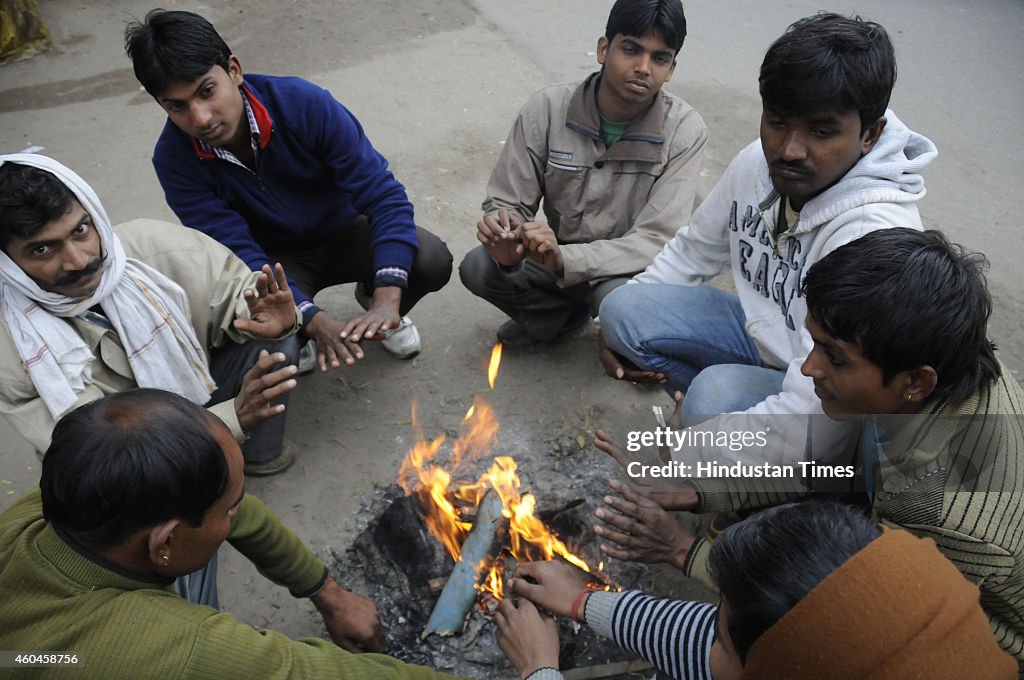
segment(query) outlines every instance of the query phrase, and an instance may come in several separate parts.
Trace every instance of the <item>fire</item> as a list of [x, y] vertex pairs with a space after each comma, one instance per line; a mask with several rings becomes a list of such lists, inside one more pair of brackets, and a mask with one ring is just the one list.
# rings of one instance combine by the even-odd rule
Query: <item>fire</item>
[[[517, 562], [553, 559], [556, 555], [590, 574], [594, 571], [578, 557], [533, 514], [537, 499], [530, 493], [521, 494], [516, 462], [509, 456], [495, 456], [489, 470], [473, 479], [478, 470], [477, 462], [488, 456], [496, 441], [499, 423], [490, 404], [478, 395], [462, 421], [462, 434], [452, 443], [450, 463], [444, 468], [436, 459], [445, 441], [444, 434], [427, 442], [418, 423], [415, 404], [412, 412], [415, 441], [400, 469], [398, 481], [407, 494], [417, 496], [425, 509], [425, 519], [429, 530], [446, 548], [454, 560], [459, 560], [463, 543], [472, 527], [472, 514], [487, 492], [492, 489], [502, 501], [502, 513], [509, 521], [509, 552]], [[501, 599], [502, 595], [502, 563], [497, 559], [498, 564], [481, 563], [477, 571], [489, 570], [479, 589]], [[501, 347], [499, 343], [493, 350], [488, 375], [492, 387], [500, 359]]]
[[500, 342], [494, 345], [488, 367], [488, 380], [489, 386], [493, 391], [495, 380], [497, 376], [502, 353], [502, 345]]

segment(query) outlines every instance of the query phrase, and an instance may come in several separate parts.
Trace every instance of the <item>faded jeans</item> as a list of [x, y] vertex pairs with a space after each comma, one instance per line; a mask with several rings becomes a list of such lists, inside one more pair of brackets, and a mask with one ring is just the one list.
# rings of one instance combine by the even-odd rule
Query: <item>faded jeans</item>
[[671, 394], [681, 391], [687, 394], [682, 409], [683, 426], [696, 424], [716, 414], [743, 411], [759, 403], [769, 396], [781, 392], [785, 371], [764, 366], [753, 340], [745, 331], [745, 314], [736, 295], [705, 285], [691, 286], [667, 284], [638, 283], [619, 287], [607, 296], [600, 306], [601, 331], [608, 346], [619, 355], [642, 369], [663, 373], [669, 379], [665, 389]]

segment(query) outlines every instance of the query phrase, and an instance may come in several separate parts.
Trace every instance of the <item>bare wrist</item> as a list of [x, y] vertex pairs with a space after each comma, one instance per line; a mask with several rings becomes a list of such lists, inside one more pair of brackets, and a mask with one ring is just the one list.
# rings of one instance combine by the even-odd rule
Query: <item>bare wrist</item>
[[314, 595], [310, 599], [321, 614], [330, 611], [336, 607], [337, 603], [337, 598], [344, 597], [350, 593], [340, 586], [332, 577], [328, 576], [322, 588]]
[[696, 536], [688, 533], [682, 538], [677, 549], [669, 560], [669, 564], [682, 572], [689, 554], [696, 541]]

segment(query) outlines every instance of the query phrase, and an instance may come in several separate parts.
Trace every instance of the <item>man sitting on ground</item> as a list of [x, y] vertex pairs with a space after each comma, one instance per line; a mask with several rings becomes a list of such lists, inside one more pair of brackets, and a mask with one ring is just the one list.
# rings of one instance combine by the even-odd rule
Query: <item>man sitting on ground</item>
[[1017, 666], [1009, 655], [1000, 651], [978, 604], [978, 593], [939, 552], [932, 541], [897, 530], [883, 532], [863, 514], [846, 506], [828, 503], [807, 503], [772, 508], [724, 531], [711, 550], [712, 572], [722, 594], [718, 605], [653, 598], [638, 592], [588, 592], [580, 578], [563, 562], [523, 563], [506, 586], [507, 596], [496, 614], [500, 646], [524, 679], [558, 680], [558, 630], [552, 618], [538, 613], [537, 606], [555, 615], [571, 617], [651, 662], [667, 676], [680, 680], [903, 680], [907, 678], [1013, 680]]
[[[862, 421], [859, 441], [843, 452], [815, 450], [817, 461], [859, 471], [853, 499], [870, 508], [880, 521], [932, 539], [966, 577], [981, 588], [981, 602], [1000, 645], [1024, 663], [1024, 537], [1019, 530], [1024, 503], [1024, 457], [1024, 392], [1006, 367], [1000, 363], [986, 334], [992, 305], [983, 277], [985, 258], [952, 245], [941, 233], [898, 228], [873, 232], [832, 252], [809, 269], [803, 285], [808, 307], [807, 326], [815, 344], [802, 365], [829, 418]], [[841, 480], [811, 477], [806, 488], [795, 487], [792, 480], [760, 484], [756, 480], [686, 479], [686, 491], [649, 497], [626, 490], [624, 498], [611, 497], [612, 509], [598, 511], [609, 524], [599, 530], [615, 557], [634, 558], [646, 554], [645, 561], [673, 560], [687, 574], [708, 584], [708, 541], [684, 533], [654, 500], [667, 507], [702, 512], [740, 512], [804, 496]], [[611, 451], [605, 438], [600, 448]]]
[[[44, 458], [40, 487], [26, 494], [0, 516], [0, 587], [5, 597], [0, 613], [0, 648], [11, 650], [70, 650], [83, 660], [79, 676], [105, 680], [149, 678], [230, 679], [436, 678], [449, 677], [378, 654], [352, 654], [348, 652], [383, 650], [384, 636], [372, 603], [339, 587], [318, 558], [255, 497], [246, 494], [240, 449], [223, 422], [185, 398], [158, 390], [138, 389], [106, 397], [67, 414], [54, 428], [53, 442]], [[271, 630], [258, 631], [224, 612], [179, 597], [170, 586], [176, 577], [187, 576], [207, 563], [226, 539], [248, 556], [267, 577], [287, 587], [297, 597], [311, 597], [337, 646], [321, 639], [293, 640]], [[38, 678], [38, 668], [4, 669], [11, 678]]]
[[48, 447], [53, 423], [71, 408], [135, 386], [164, 388], [211, 407], [244, 446], [247, 474], [270, 474], [284, 470], [295, 458], [283, 453], [284, 417], [288, 393], [295, 385], [297, 311], [281, 268], [255, 273], [223, 246], [197, 232], [154, 220], [134, 220], [112, 229], [103, 206], [90, 186], [70, 169], [42, 155], [18, 154], [0, 157], [0, 302], [4, 333], [0, 333], [0, 412], [40, 453]]
[[[679, 226], [687, 222], [694, 203], [698, 173], [708, 132], [699, 115], [685, 102], [662, 89], [672, 76], [687, 30], [680, 0], [618, 0], [609, 14], [605, 35], [598, 40], [597, 59], [602, 68], [579, 83], [552, 85], [533, 95], [518, 115], [489, 180], [477, 237], [482, 244], [467, 254], [459, 267], [465, 287], [512, 317], [497, 330], [498, 339], [508, 347], [525, 348], [550, 341], [579, 327], [595, 315], [604, 296], [645, 267]], [[547, 222], [536, 220], [541, 200]]]
[[[882, 25], [826, 13], [798, 20], [770, 46], [762, 62], [759, 82], [763, 108], [759, 139], [739, 153], [691, 219], [633, 283], [614, 290], [601, 305], [601, 359], [608, 374], [619, 379], [665, 381], [670, 392], [686, 392], [682, 408], [683, 425], [692, 425], [719, 414], [734, 414], [705, 424], [708, 430], [774, 433], [759, 459], [782, 459], [777, 447], [802, 450], [805, 427], [795, 416], [821, 413], [811, 382], [798, 370], [812, 343], [804, 325], [806, 309], [799, 287], [805, 270], [832, 250], [870, 231], [896, 226], [921, 227], [917, 203], [926, 193], [920, 172], [937, 155], [933, 143], [908, 129], [887, 106], [897, 73], [893, 46]], [[732, 451], [717, 445], [684, 447], [676, 456], [682, 460], [730, 461]], [[709, 286], [707, 282], [726, 268], [731, 271], [736, 294]], [[839, 439], [844, 435], [835, 428], [822, 436]]]
[[[432, 233], [415, 225], [412, 206], [403, 187], [388, 169], [387, 161], [373, 148], [355, 117], [325, 90], [302, 79], [245, 74], [238, 59], [207, 19], [189, 12], [156, 10], [126, 28], [125, 46], [138, 80], [169, 116], [154, 150], [153, 164], [169, 205], [184, 225], [203, 231], [231, 249], [255, 271], [270, 262], [281, 262], [289, 274], [291, 288], [301, 310], [304, 335], [314, 341], [321, 372], [364, 357], [360, 342], [379, 339], [394, 356], [410, 359], [420, 351], [420, 335], [406, 313], [426, 294], [442, 288], [450, 278], [452, 258], [445, 244]], [[357, 281], [356, 298], [366, 311], [342, 323], [314, 304], [312, 297], [326, 287]]]

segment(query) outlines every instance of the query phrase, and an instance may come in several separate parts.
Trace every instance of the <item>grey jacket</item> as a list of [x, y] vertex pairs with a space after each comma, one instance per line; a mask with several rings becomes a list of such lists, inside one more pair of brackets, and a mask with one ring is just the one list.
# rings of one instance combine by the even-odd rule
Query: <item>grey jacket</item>
[[603, 140], [596, 98], [601, 73], [594, 73], [581, 83], [548, 86], [533, 95], [519, 113], [488, 182], [483, 209], [488, 216], [505, 207], [525, 221], [535, 221], [542, 198], [545, 217], [558, 238], [564, 267], [562, 286], [631, 275], [643, 270], [680, 227], [688, 223], [694, 203], [699, 169], [708, 135], [702, 118], [686, 102], [662, 90], [656, 96], [648, 109], [632, 121], [623, 137], [609, 148]]

